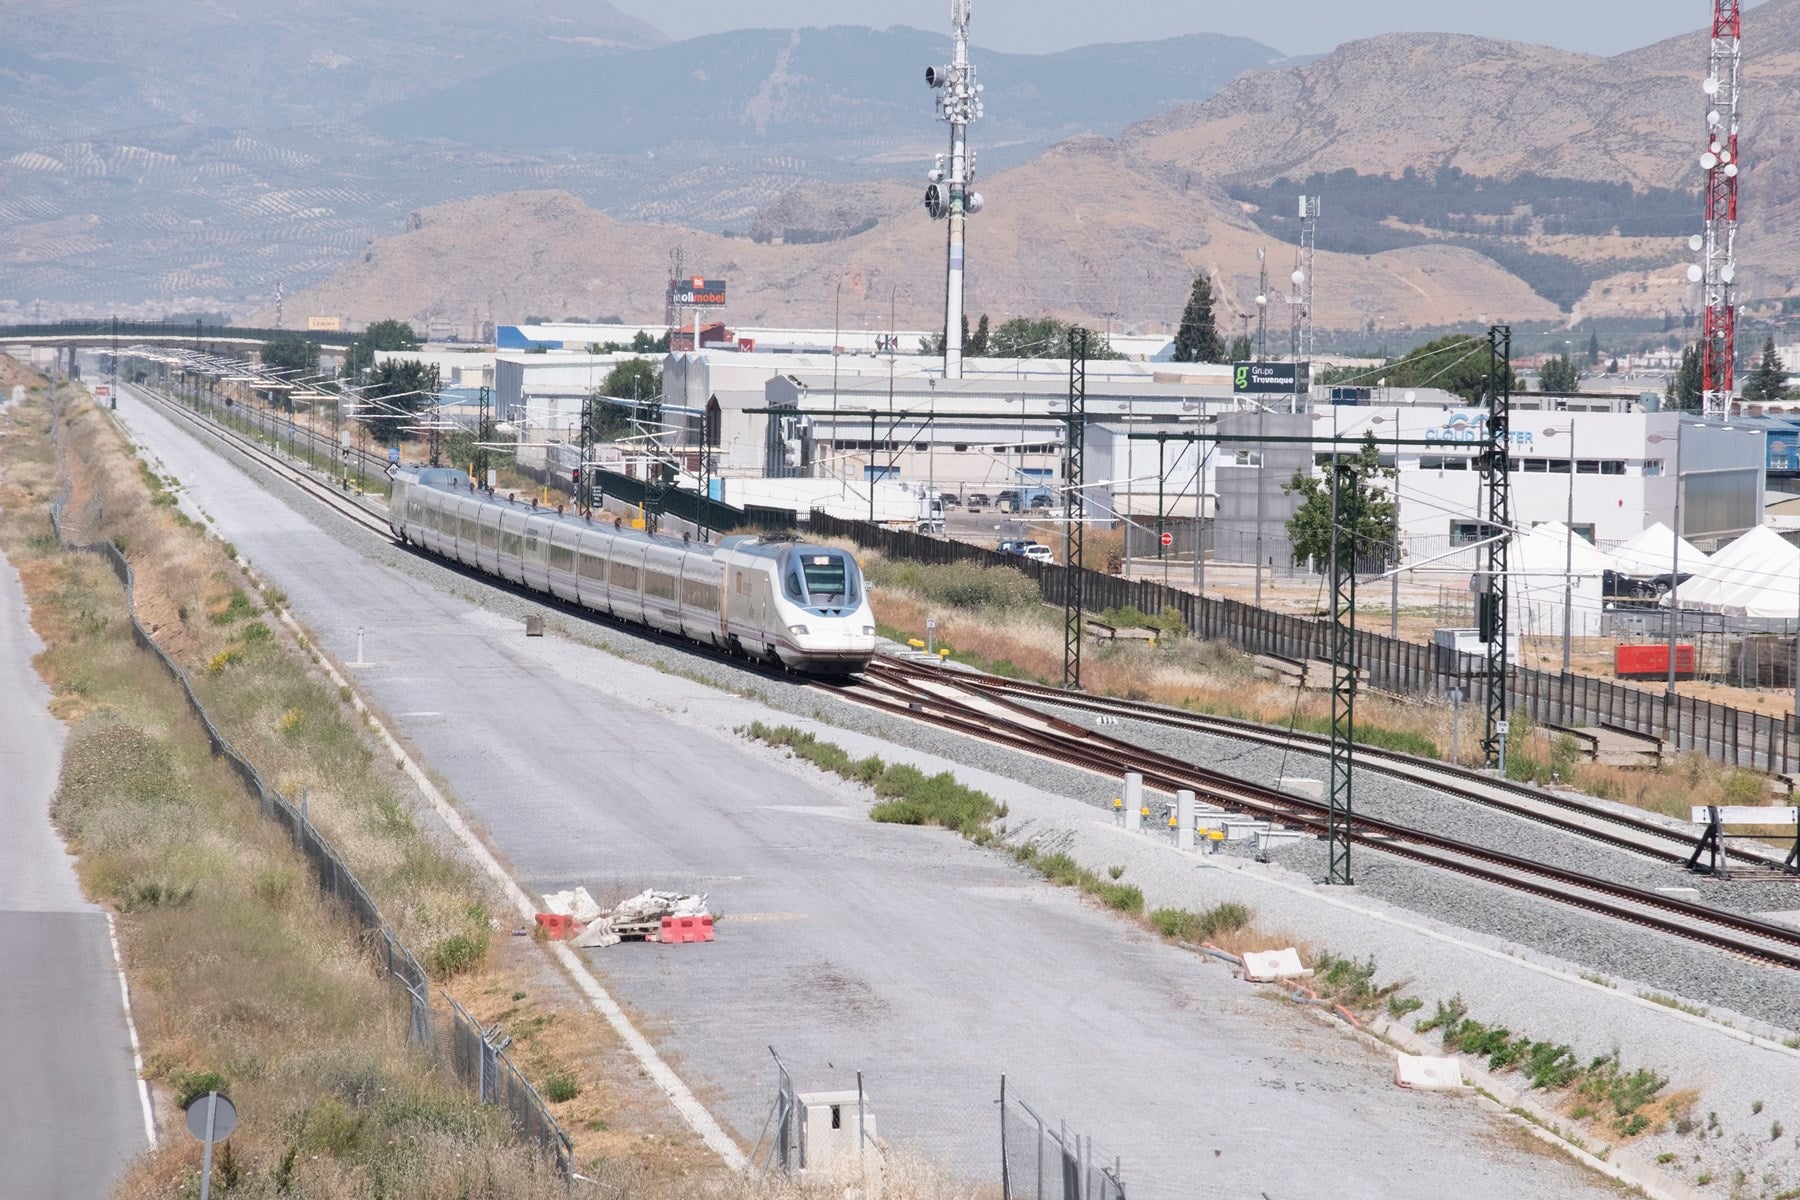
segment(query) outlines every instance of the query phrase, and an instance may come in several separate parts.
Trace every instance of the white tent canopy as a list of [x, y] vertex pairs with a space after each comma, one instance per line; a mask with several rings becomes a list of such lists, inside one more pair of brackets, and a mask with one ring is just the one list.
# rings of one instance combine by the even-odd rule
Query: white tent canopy
[[1673, 530], [1661, 522], [1657, 522], [1617, 547], [1610, 552], [1620, 572], [1636, 577], [1647, 577], [1671, 573], [1676, 570], [1676, 545], [1679, 541], [1679, 558], [1681, 569], [1687, 573], [1695, 573], [1707, 559], [1706, 555], [1684, 539], [1678, 539]]
[[1603, 624], [1603, 572], [1614, 567], [1613, 559], [1578, 534], [1571, 536], [1562, 522], [1548, 522], [1513, 537], [1508, 552], [1509, 594], [1517, 627], [1522, 634], [1561, 636], [1564, 632], [1565, 577], [1573, 576], [1573, 586], [1570, 600], [1572, 636], [1599, 635]]
[[1754, 618], [1793, 618], [1800, 613], [1800, 550], [1766, 527], [1759, 525], [1719, 550], [1696, 571], [1693, 578], [1680, 585], [1677, 597], [1680, 607]]

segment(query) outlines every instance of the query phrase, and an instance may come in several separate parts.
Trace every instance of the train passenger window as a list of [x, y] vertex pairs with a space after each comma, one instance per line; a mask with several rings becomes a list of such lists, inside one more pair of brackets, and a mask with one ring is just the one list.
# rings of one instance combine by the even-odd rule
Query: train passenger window
[[519, 556], [521, 552], [521, 537], [519, 533], [509, 530], [503, 530], [501, 536], [501, 552], [509, 556]]
[[557, 545], [553, 543], [550, 548], [550, 563], [553, 568], [573, 573], [575, 556], [573, 548]]
[[598, 556], [583, 552], [579, 557], [579, 573], [582, 577], [595, 580], [603, 580], [605, 576], [605, 560]]
[[480, 532], [481, 546], [492, 549], [498, 546], [498, 526], [483, 524]]
[[638, 589], [638, 569], [636, 565], [619, 559], [614, 559], [611, 563], [611, 577], [610, 581], [612, 586], [634, 590]]
[[469, 515], [460, 517], [461, 539], [472, 543], [476, 542], [478, 536], [477, 521]]
[[659, 570], [645, 569], [644, 593], [657, 598], [671, 601], [675, 600], [675, 577]]

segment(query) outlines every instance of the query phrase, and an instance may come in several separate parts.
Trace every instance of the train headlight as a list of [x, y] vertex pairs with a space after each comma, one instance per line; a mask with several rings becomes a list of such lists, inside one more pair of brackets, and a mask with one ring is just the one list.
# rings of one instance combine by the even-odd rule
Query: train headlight
[[870, 625], [868, 626], [864, 626], [862, 630], [863, 635], [872, 637], [876, 635], [877, 631], [875, 626]]
[[810, 630], [808, 626], [801, 624], [795, 624], [787, 627], [789, 634], [797, 636], [806, 636], [810, 635]]

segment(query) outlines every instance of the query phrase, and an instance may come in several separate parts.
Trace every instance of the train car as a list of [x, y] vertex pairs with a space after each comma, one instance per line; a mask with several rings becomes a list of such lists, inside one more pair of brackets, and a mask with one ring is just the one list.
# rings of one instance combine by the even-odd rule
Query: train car
[[466, 473], [455, 469], [407, 467], [395, 474], [389, 525], [398, 540], [445, 559], [604, 614], [710, 646], [810, 674], [846, 674], [863, 670], [875, 653], [875, 623], [859, 567], [846, 551], [789, 539], [736, 535], [715, 546], [625, 529], [615, 520], [582, 518], [476, 488]]

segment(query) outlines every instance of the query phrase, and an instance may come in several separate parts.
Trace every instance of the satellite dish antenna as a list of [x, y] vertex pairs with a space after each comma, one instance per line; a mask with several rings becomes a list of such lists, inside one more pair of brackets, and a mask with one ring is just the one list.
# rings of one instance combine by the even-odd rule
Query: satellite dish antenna
[[1266, 306], [1268, 302], [1268, 297], [1264, 294], [1258, 294], [1255, 298], [1255, 303], [1260, 306]]
[[1735, 264], [1727, 263], [1721, 270], [1720, 277], [1723, 282], [1728, 284], [1733, 282], [1735, 278]]
[[1715, 109], [1708, 112], [1706, 120], [1709, 126], [1715, 126], [1719, 124], [1721, 119], [1721, 114]]
[[1687, 269], [1687, 275], [1690, 282], [1700, 282], [1703, 276], [1703, 272], [1700, 266], [1696, 264], [1691, 264]]
[[1738, 175], [1739, 169], [1736, 163], [1731, 163], [1725, 167], [1724, 174], [1729, 178], [1734, 178]]
[[985, 201], [980, 193], [971, 191], [968, 195], [965, 204], [966, 211], [972, 215], [980, 213], [985, 208]]
[[1704, 242], [1702, 236], [1698, 234], [1694, 234], [1690, 238], [1688, 243], [1690, 250], [1698, 252], [1702, 249]]
[[1291, 275], [1292, 282], [1297, 286], [1303, 284], [1305, 280], [1305, 275], [1303, 270], [1297, 269]]
[[1720, 81], [1715, 77], [1709, 77], [1702, 83], [1702, 90], [1708, 96], [1713, 96], [1717, 94], [1720, 89]]
[[1701, 155], [1700, 164], [1703, 169], [1709, 171], [1715, 168], [1718, 164], [1718, 157], [1714, 154], [1710, 152]]

